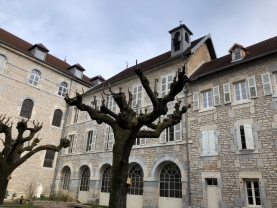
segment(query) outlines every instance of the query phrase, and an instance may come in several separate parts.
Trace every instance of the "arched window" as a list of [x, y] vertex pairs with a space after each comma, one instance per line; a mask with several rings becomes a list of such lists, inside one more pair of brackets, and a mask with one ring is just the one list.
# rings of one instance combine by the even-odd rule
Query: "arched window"
[[60, 109], [56, 109], [53, 116], [52, 125], [55, 126], [60, 127], [63, 113]]
[[172, 163], [168, 163], [170, 164], [165, 165], [160, 174], [160, 197], [183, 198], [182, 197], [182, 191], [181, 174], [179, 169], [176, 164]]
[[29, 81], [29, 83], [35, 86], [37, 86], [41, 75], [40, 71], [33, 69], [30, 76]]
[[129, 172], [129, 177], [131, 178], [132, 182], [131, 187], [129, 189], [129, 194], [136, 195], [143, 195], [143, 171], [140, 165], [134, 165]]
[[69, 167], [65, 170], [62, 182], [62, 189], [67, 190], [69, 190], [69, 186], [71, 174], [70, 168]]
[[180, 50], [180, 43], [181, 43], [179, 39], [180, 35], [180, 32], [176, 32], [174, 35], [173, 41], [174, 47], [174, 51], [176, 51]]
[[188, 44], [189, 42], [189, 37], [187, 31], [185, 34], [185, 40]]
[[5, 56], [0, 54], [0, 71], [4, 70], [6, 65], [7, 60]]
[[109, 193], [111, 188], [111, 166], [109, 166], [104, 170], [102, 180], [101, 192], [105, 192]]
[[31, 118], [33, 106], [34, 104], [32, 100], [30, 99], [25, 99], [23, 102], [22, 107], [20, 112], [20, 116], [26, 118]]
[[88, 167], [83, 171], [81, 178], [81, 180], [80, 191], [89, 191], [90, 179], [90, 171]]
[[59, 88], [58, 95], [65, 96], [66, 92], [67, 94], [67, 90], [68, 84], [66, 82], [62, 82], [61, 84], [60, 82]]

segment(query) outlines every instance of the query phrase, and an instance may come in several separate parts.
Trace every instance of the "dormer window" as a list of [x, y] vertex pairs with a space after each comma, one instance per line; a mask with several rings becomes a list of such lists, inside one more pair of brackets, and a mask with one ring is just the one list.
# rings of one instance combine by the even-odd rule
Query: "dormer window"
[[46, 55], [49, 51], [44, 45], [40, 43], [41, 44], [36, 44], [32, 46], [29, 50], [35, 57], [39, 59], [44, 61], [46, 59]]
[[232, 53], [233, 59], [233, 61], [237, 60], [242, 59], [242, 55], [241, 50], [239, 47], [235, 47]]
[[180, 32], [176, 32], [174, 36], [173, 42], [174, 44], [174, 51], [176, 51], [180, 50], [180, 42], [181, 44], [180, 39]]
[[237, 61], [242, 60], [247, 53], [245, 48], [243, 46], [236, 43], [231, 47], [231, 50], [230, 48], [229, 53], [231, 53], [232, 61], [233, 62]]
[[81, 79], [83, 78], [83, 71], [85, 71], [85, 69], [79, 64], [75, 64], [68, 68], [69, 71], [77, 77]]

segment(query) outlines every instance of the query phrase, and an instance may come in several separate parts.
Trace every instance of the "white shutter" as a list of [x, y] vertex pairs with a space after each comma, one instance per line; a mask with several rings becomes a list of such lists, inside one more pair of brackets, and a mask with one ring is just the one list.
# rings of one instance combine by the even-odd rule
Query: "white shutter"
[[215, 153], [215, 131], [213, 130], [209, 130], [208, 133], [208, 146], [209, 144], [208, 149], [209, 153]]
[[182, 137], [181, 124], [181, 120], [180, 123], [179, 123], [175, 125], [174, 126], [174, 133], [175, 141], [182, 141]]
[[84, 137], [83, 151], [83, 152], [87, 152], [88, 150], [87, 151], [88, 141], [88, 132], [85, 132]]
[[93, 130], [93, 134], [91, 140], [90, 149], [91, 151], [95, 151], [95, 147], [96, 139], [97, 130]]
[[171, 84], [173, 81], [173, 75], [170, 75], [166, 78], [168, 79], [167, 82], [167, 87], [168, 85], [166, 93], [169, 93]]
[[141, 108], [142, 102], [142, 87], [140, 84], [137, 89], [137, 102], [138, 106], [140, 106]]
[[77, 148], [77, 144], [78, 134], [75, 134], [74, 137], [72, 151], [72, 153], [75, 153]]
[[199, 110], [199, 97], [198, 92], [194, 92], [193, 95], [193, 109], [195, 110]]
[[237, 126], [235, 130], [236, 130], [236, 134], [237, 140], [238, 150], [241, 150], [242, 148], [241, 135], [240, 130], [240, 126]]
[[162, 77], [162, 89], [161, 92], [162, 90], [161, 96], [162, 94], [162, 97], [166, 95], [167, 85], [167, 78], [166, 77]]
[[111, 127], [106, 127], [105, 131], [104, 140], [104, 149], [108, 149], [108, 145], [109, 135], [109, 128]]
[[209, 131], [202, 131], [202, 152], [203, 154], [207, 154], [209, 149], [208, 133], [208, 132]]
[[262, 76], [262, 80], [264, 92], [264, 95], [271, 95], [272, 93], [272, 89], [270, 77], [269, 73], [266, 73], [261, 75]]
[[224, 99], [224, 103], [230, 103], [231, 101], [231, 96], [230, 87], [230, 83], [225, 83], [227, 84], [223, 84]]
[[[165, 143], [166, 141], [166, 129], [165, 129], [161, 132], [160, 137], [160, 143]], [[163, 119], [167, 116], [162, 115], [161, 118], [161, 122], [163, 122]]]
[[252, 125], [250, 124], [244, 124], [244, 128], [245, 134], [246, 145], [247, 149], [254, 150], [254, 144], [252, 130]]
[[110, 129], [109, 132], [109, 138], [108, 145], [108, 149], [112, 149], [114, 142], [114, 135], [113, 130], [110, 126], [109, 129]]
[[255, 76], [251, 77], [249, 77], [248, 80], [248, 85], [250, 98], [258, 97], [257, 96], [257, 92], [256, 87]]
[[132, 107], [135, 108], [136, 107], [137, 93], [137, 86], [135, 87], [133, 87], [132, 100], [133, 98], [132, 103]]
[[[146, 138], [140, 138], [140, 145], [146, 145]], [[148, 127], [144, 126], [140, 129], [143, 130], [147, 130], [147, 128]]]
[[213, 94], [214, 102], [214, 106], [216, 106], [220, 105], [220, 95], [219, 86], [215, 86], [217, 87], [213, 87]]

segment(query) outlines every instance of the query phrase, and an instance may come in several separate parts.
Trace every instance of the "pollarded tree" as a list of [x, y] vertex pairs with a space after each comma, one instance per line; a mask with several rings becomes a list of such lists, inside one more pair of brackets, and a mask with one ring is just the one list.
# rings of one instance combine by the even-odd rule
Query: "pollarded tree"
[[[109, 90], [120, 110], [121, 111], [117, 114], [108, 109], [107, 105], [103, 97], [101, 109], [98, 110], [95, 102], [93, 107], [91, 107], [82, 103], [83, 95], [76, 92], [76, 95], [73, 99], [66, 95], [65, 100], [70, 106], [76, 106], [79, 110], [88, 112], [92, 120], [96, 120], [97, 124], [106, 123], [113, 129], [115, 141], [113, 147], [113, 154], [111, 186], [109, 206], [111, 208], [126, 208], [126, 200], [128, 187], [127, 187], [126, 182], [128, 175], [128, 168], [129, 158], [133, 144], [136, 138], [158, 138], [163, 130], [180, 122], [182, 118], [182, 114], [184, 114], [191, 105], [180, 107], [180, 101], [175, 102], [175, 110], [172, 115], [160, 122], [156, 123], [154, 121], [158, 119], [161, 115], [166, 115], [168, 111], [167, 103], [173, 101], [176, 95], [183, 90], [184, 86], [189, 81], [185, 73], [186, 70], [185, 63], [182, 69], [178, 69], [171, 85], [169, 93], [162, 98], [158, 98], [156, 93], [150, 88], [149, 81], [144, 75], [142, 71], [139, 67], [136, 67], [135, 72], [138, 76], [153, 105], [153, 111], [148, 113], [147, 112], [136, 115], [136, 112], [131, 108], [132, 99], [132, 95], [130, 91], [128, 92], [129, 96], [129, 100], [127, 101], [125, 94], [120, 88], [118, 93], [113, 92], [109, 86]], [[140, 130], [144, 125], [150, 128], [152, 130]]]
[[[6, 118], [2, 114], [0, 117], [0, 134], [4, 133], [4, 139], [1, 139], [3, 146], [2, 151], [0, 151], [0, 204], [3, 204], [4, 199], [9, 180], [12, 173], [17, 167], [25, 162], [29, 158], [36, 153], [43, 150], [48, 150], [59, 151], [63, 148], [67, 148], [70, 142], [67, 138], [60, 139], [60, 143], [58, 146], [52, 145], [45, 145], [37, 146], [41, 139], [35, 137], [36, 133], [40, 131], [42, 127], [42, 123], [37, 122], [33, 121], [33, 127], [28, 127], [28, 120], [23, 119], [17, 123], [16, 127], [18, 132], [16, 139], [12, 139], [12, 123], [9, 123], [10, 118]], [[23, 147], [23, 142], [28, 142], [27, 146]], [[21, 157], [20, 157], [23, 152], [25, 154]]]

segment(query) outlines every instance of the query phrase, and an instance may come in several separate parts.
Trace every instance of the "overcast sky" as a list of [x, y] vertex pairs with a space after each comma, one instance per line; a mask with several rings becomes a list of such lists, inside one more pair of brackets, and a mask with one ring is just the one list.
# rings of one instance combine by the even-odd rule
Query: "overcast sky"
[[126, 68], [126, 61], [131, 66], [135, 64], [136, 59], [141, 62], [159, 55], [170, 50], [170, 35], [168, 31], [178, 26], [180, 19], [193, 32], [192, 41], [210, 33], [218, 57], [224, 56], [235, 42], [246, 47], [277, 35], [277, 0], [195, 0], [191, 1], [185, 0], [60, 0], [2, 0], [0, 11], [0, 27], [32, 44], [42, 43], [49, 49], [51, 54], [63, 60], [67, 56], [66, 60], [71, 65], [79, 62], [86, 70], [85, 74], [90, 77], [101, 75], [107, 79]]

